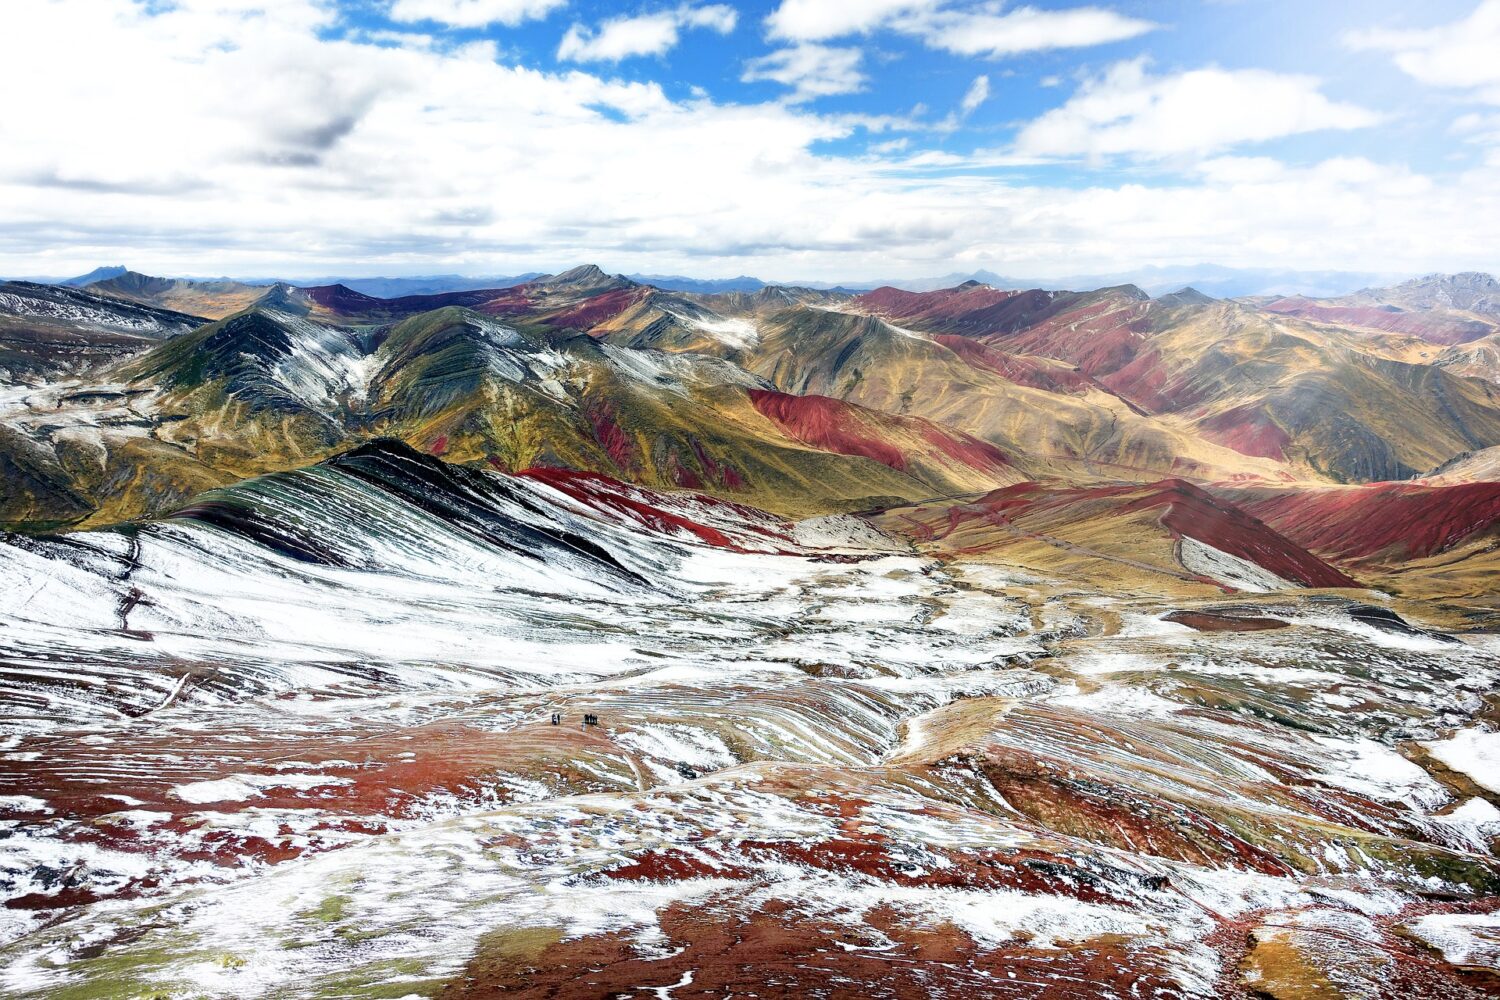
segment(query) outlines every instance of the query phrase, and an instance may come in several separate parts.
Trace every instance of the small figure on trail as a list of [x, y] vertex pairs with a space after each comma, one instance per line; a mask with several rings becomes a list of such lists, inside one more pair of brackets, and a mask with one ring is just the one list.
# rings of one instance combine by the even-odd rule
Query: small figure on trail
[[594, 714], [587, 713], [583, 717], [584, 725], [589, 726], [598, 725], [598, 717]]
[[554, 711], [551, 715], [551, 724], [555, 726], [560, 725], [561, 719], [561, 713]]

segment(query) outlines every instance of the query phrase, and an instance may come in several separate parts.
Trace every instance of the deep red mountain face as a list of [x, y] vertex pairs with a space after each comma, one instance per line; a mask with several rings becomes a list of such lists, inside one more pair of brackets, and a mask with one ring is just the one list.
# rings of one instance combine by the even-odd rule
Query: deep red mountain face
[[928, 292], [910, 292], [890, 287], [883, 287], [857, 297], [854, 304], [859, 308], [895, 320], [920, 320], [947, 324], [955, 329], [972, 328], [987, 321], [996, 328], [1007, 317], [1013, 322], [1030, 313], [1037, 313], [1050, 304], [1053, 294], [1039, 290], [1011, 291], [971, 283], [952, 288]]
[[1204, 420], [1199, 425], [1209, 439], [1244, 454], [1274, 459], [1284, 459], [1293, 439], [1259, 404], [1249, 403], [1222, 412]]
[[816, 395], [801, 396], [756, 389], [749, 394], [755, 409], [795, 439], [826, 451], [869, 458], [898, 471], [906, 471], [914, 460], [929, 456], [952, 461], [982, 472], [1006, 474], [1011, 463], [998, 448], [969, 435], [951, 431], [931, 421], [888, 414], [829, 397]]
[[[1038, 374], [1016, 358], [1031, 355], [1060, 360], [1078, 369], [1086, 378], [1103, 379], [1128, 365], [1143, 348], [1152, 304], [1137, 288], [1109, 289], [1084, 294], [1040, 291], [1010, 292], [975, 285], [928, 293], [911, 293], [883, 288], [854, 300], [859, 307], [929, 333], [972, 363], [1005, 374], [1015, 370], [1019, 384], [1038, 385]], [[1063, 380], [1069, 391], [1092, 384], [1082, 380]], [[959, 346], [959, 338], [968, 339], [987, 351]]]
[[1086, 293], [1056, 292], [1037, 289], [1013, 292], [971, 283], [951, 289], [922, 293], [905, 292], [895, 289], [880, 289], [856, 298], [855, 307], [927, 332], [959, 335], [998, 345], [1003, 337], [1006, 350], [1057, 358], [1078, 364], [1091, 374], [1118, 354], [1118, 344], [1099, 345], [1099, 337], [1143, 319], [1149, 309], [1149, 297], [1132, 286]]
[[791, 524], [757, 509], [700, 494], [684, 493], [667, 494], [646, 490], [599, 474], [562, 469], [534, 467], [516, 475], [544, 484], [584, 506], [591, 514], [627, 526], [639, 526], [661, 535], [684, 535], [710, 546], [739, 552], [783, 550], [791, 546]]
[[1397, 564], [1442, 553], [1470, 539], [1492, 533], [1500, 516], [1500, 483], [1483, 482], [1434, 487], [1416, 483], [1380, 483], [1342, 489], [1257, 490], [1251, 489], [1218, 492], [1305, 547], [1340, 561], [1377, 561]]
[[1162, 509], [1160, 521], [1179, 536], [1192, 538], [1268, 570], [1281, 578], [1310, 587], [1357, 587], [1357, 581], [1325, 563], [1271, 528], [1263, 521], [1230, 504], [1218, 500], [1201, 488], [1182, 480], [1168, 480], [1147, 488], [1146, 495], [1131, 501], [1121, 508], [1122, 512]]

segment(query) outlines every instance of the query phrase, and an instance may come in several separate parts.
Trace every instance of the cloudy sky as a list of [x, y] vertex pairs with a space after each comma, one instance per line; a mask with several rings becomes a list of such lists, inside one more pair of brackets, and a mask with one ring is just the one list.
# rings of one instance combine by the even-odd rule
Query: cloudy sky
[[584, 0], [5, 0], [0, 49], [0, 274], [63, 274], [117, 262], [156, 273], [306, 276], [321, 274], [509, 273], [596, 262], [613, 271], [821, 280], [916, 277], [980, 269], [1037, 277], [1175, 263], [1410, 272], [1500, 267], [1500, 0], [1141, 0], [1085, 5], [1057, 0], [775, 0], [771, 2], [595, 3]]

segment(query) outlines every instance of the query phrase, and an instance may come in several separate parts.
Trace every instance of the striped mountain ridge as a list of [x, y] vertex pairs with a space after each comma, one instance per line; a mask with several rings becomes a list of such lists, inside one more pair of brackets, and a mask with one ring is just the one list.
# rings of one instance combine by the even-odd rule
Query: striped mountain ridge
[[[260, 287], [252, 304], [200, 326], [189, 316], [162, 340], [99, 371], [100, 391], [81, 385], [16, 408], [0, 428], [12, 484], [2, 516], [13, 527], [103, 523], [160, 512], [208, 488], [326, 458], [372, 437], [391, 437], [450, 461], [510, 470], [543, 467], [586, 471], [659, 488], [695, 489], [794, 514], [859, 509], [1040, 481], [1099, 485], [1185, 480], [1315, 497], [1347, 484], [1405, 479], [1464, 454], [1500, 446], [1500, 389], [1445, 356], [1422, 362], [1409, 336], [1295, 315], [1271, 302], [1225, 301], [1184, 293], [1154, 299], [1130, 285], [1080, 292], [998, 289], [974, 282], [929, 293], [883, 288], [859, 296], [769, 287], [754, 293], [670, 293], [587, 265], [507, 287], [382, 299], [338, 285]], [[117, 304], [131, 295], [229, 305], [250, 286], [153, 279], [127, 272], [74, 294]], [[1461, 298], [1450, 288], [1429, 305], [1446, 317]], [[1421, 312], [1410, 288], [1387, 296], [1408, 312]], [[1334, 563], [1363, 564], [1364, 557], [1333, 549]]]
[[[515, 324], [464, 306], [444, 306], [388, 323], [331, 323], [293, 294], [284, 294], [164, 342], [107, 372], [115, 388], [88, 405], [65, 407], [91, 433], [85, 443], [67, 422], [48, 421], [31, 436], [19, 432], [11, 443], [17, 485], [4, 514], [14, 525], [104, 521], [155, 513], [210, 485], [298, 466], [375, 436], [395, 437], [451, 460], [507, 469], [547, 466], [597, 472], [656, 486], [713, 490], [780, 509], [810, 511], [867, 506], [888, 499], [990, 487], [1020, 478], [995, 447], [928, 421], [880, 413], [843, 400], [822, 400], [811, 424], [797, 401], [771, 407], [772, 386], [721, 357], [625, 347], [541, 320]], [[133, 399], [130, 434], [98, 429], [101, 410], [118, 409], [122, 398]], [[103, 475], [79, 476], [77, 456], [82, 448], [102, 452]]]

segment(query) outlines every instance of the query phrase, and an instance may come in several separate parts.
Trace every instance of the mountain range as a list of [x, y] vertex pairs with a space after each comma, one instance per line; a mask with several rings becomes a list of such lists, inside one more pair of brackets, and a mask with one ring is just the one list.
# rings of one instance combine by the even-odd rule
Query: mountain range
[[0, 991], [9, 996], [660, 996], [1433, 997], [1472, 1000], [1494, 992], [1494, 902], [1500, 898], [1500, 732], [1500, 281], [1479, 272], [1299, 288], [1085, 281], [1070, 290], [967, 277], [938, 287], [829, 288], [630, 277], [587, 265], [454, 289], [447, 275], [390, 285], [168, 279], [111, 267], [68, 283], [0, 282], [0, 912]]
[[[1005, 289], [1054, 288], [1081, 290], [1135, 283], [1155, 296], [1190, 286], [1217, 297], [1300, 294], [1316, 297], [1333, 297], [1400, 281], [1405, 275], [1378, 272], [1322, 271], [1233, 267], [1204, 263], [1195, 265], [1153, 265], [1134, 270], [1109, 273], [1084, 273], [1045, 278], [1008, 276], [985, 270], [953, 272], [937, 277], [878, 280], [860, 279], [833, 281], [797, 280], [774, 282], [746, 275], [729, 278], [698, 278], [681, 275], [633, 273], [624, 277], [668, 291], [703, 293], [752, 292], [776, 285], [858, 293], [889, 286], [911, 291], [932, 291], [974, 281]], [[455, 273], [382, 277], [335, 275], [297, 279], [254, 277], [239, 280], [245, 285], [266, 286], [280, 283], [310, 286], [341, 284], [371, 296], [390, 297], [504, 287], [543, 277], [543, 272], [534, 271], [511, 275], [474, 276]], [[123, 265], [101, 266], [85, 274], [64, 278], [31, 276], [15, 280], [80, 287], [133, 273]], [[235, 280], [194, 278], [183, 281]]]
[[[125, 271], [74, 289], [13, 282], [2, 287], [11, 383], [38, 387], [15, 398], [0, 424], [10, 487], [1, 513], [13, 526], [92, 525], [156, 514], [208, 487], [321, 459], [373, 437], [395, 437], [446, 460], [512, 470], [549, 466], [599, 473], [650, 486], [700, 490], [796, 516], [1005, 488], [1022, 481], [1084, 484], [1185, 479], [1214, 489], [1242, 483], [1263, 491], [1332, 491], [1360, 484], [1409, 481], [1463, 456], [1500, 446], [1500, 297], [1489, 275], [1436, 276], [1334, 298], [1262, 297], [1222, 300], [1189, 288], [1154, 298], [1133, 284], [1076, 292], [1007, 289], [972, 281], [926, 293], [886, 287], [863, 293], [773, 286], [720, 293], [675, 292], [587, 266], [494, 288], [380, 298], [340, 284], [307, 287], [155, 278]], [[97, 384], [67, 385], [48, 380], [85, 374]]]

